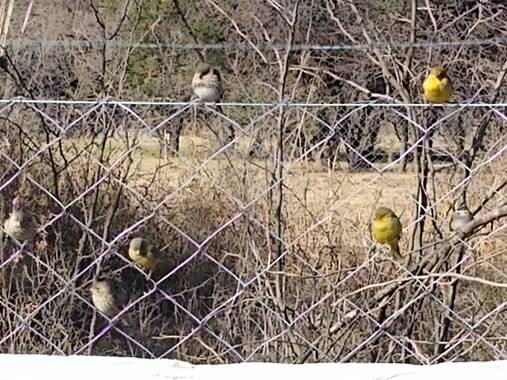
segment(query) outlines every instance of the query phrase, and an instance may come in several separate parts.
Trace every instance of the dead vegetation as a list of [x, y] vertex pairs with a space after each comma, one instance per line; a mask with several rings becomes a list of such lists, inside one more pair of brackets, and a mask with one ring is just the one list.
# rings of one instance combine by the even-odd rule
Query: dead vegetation
[[[195, 363], [224, 363], [245, 361], [306, 362], [349, 361], [430, 363], [439, 361], [496, 359], [505, 357], [505, 206], [504, 107], [479, 106], [413, 107], [399, 104], [421, 102], [419, 84], [428, 64], [445, 60], [456, 83], [456, 102], [495, 102], [505, 96], [505, 44], [401, 46], [387, 35], [414, 42], [432, 41], [435, 32], [443, 41], [485, 39], [505, 34], [505, 7], [492, 1], [470, 6], [433, 1], [430, 10], [414, 6], [418, 2], [300, 1], [249, 3], [240, 8], [228, 1], [115, 1], [68, 4], [55, 1], [53, 15], [41, 7], [26, 32], [29, 37], [46, 26], [40, 19], [59, 20], [48, 35], [59, 39], [67, 28], [73, 34], [65, 40], [103, 42], [65, 49], [12, 45], [6, 52], [4, 99], [16, 97], [73, 100], [113, 98], [100, 103], [14, 103], [0, 111], [0, 216], [7, 217], [14, 194], [22, 193], [41, 226], [36, 240], [21, 249], [8, 238], [2, 240], [0, 267], [0, 351], [16, 353], [84, 354], [177, 358]], [[275, 104], [224, 106], [225, 117], [218, 115], [212, 106], [131, 103], [127, 100], [186, 99], [195, 62], [204, 56], [189, 50], [167, 49], [167, 43], [243, 44], [247, 49], [226, 48], [204, 52], [205, 59], [223, 68], [227, 101]], [[405, 228], [402, 243], [403, 263], [394, 262], [382, 248], [373, 249], [367, 228], [373, 211], [380, 203], [396, 210]], [[124, 312], [110, 324], [91, 306], [89, 285], [95, 276], [113, 277], [129, 299]], [[166, 266], [150, 277], [131, 264], [125, 250], [132, 236], [148, 237], [167, 257]], [[469, 229], [453, 237], [448, 228], [450, 214], [464, 201], [477, 217]], [[236, 131], [235, 145], [217, 151], [216, 131], [232, 123]], [[365, 48], [337, 50], [295, 48], [300, 45], [371, 45]], [[11, 29], [18, 29], [27, 9], [22, 1], [14, 13]], [[158, 48], [131, 47], [136, 43], [150, 43]], [[125, 40], [127, 46], [111, 46]]]

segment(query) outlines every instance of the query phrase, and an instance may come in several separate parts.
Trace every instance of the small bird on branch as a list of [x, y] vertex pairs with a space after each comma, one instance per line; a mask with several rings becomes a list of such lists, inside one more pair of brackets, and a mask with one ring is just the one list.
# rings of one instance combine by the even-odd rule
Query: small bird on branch
[[3, 227], [6, 234], [19, 242], [31, 241], [35, 237], [37, 230], [37, 226], [33, 214], [25, 208], [22, 200], [20, 196], [16, 196], [12, 202], [12, 211], [8, 218], [5, 221]]
[[146, 239], [139, 237], [132, 239], [129, 245], [128, 254], [131, 260], [143, 269], [153, 272], [157, 270], [163, 263], [163, 258], [159, 250], [155, 247]]
[[465, 207], [466, 208], [459, 209], [454, 212], [451, 218], [449, 227], [451, 231], [456, 231], [460, 230], [469, 223], [473, 221], [473, 216], [469, 209]]
[[402, 232], [402, 225], [397, 215], [390, 209], [386, 207], [380, 207], [375, 211], [371, 225], [371, 234], [374, 240], [381, 244], [387, 244], [391, 249], [391, 253], [397, 260], [402, 258], [399, 247], [399, 242]]
[[[127, 297], [124, 291], [119, 287], [117, 282], [112, 279], [107, 279], [103, 278], [94, 280], [90, 288], [90, 291], [93, 305], [103, 314], [109, 318], [113, 318], [120, 313], [126, 303]], [[129, 323], [122, 320], [119, 325], [125, 326], [129, 326]]]

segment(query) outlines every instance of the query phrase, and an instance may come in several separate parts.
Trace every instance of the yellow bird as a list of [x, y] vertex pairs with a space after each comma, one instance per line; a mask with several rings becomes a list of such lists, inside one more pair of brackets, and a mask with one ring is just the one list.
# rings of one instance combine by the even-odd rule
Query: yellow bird
[[446, 69], [440, 66], [431, 68], [429, 75], [426, 78], [423, 83], [423, 87], [424, 95], [427, 101], [431, 103], [444, 103], [449, 101], [453, 93], [453, 87], [451, 79], [447, 75]]
[[391, 209], [384, 207], [380, 207], [375, 211], [371, 225], [371, 234], [374, 240], [381, 244], [387, 244], [391, 249], [392, 255], [397, 259], [402, 259], [399, 248], [399, 239], [401, 238], [402, 226], [398, 217]]
[[130, 259], [134, 261], [138, 265], [144, 269], [151, 271], [155, 271], [162, 262], [162, 258], [159, 251], [154, 247], [145, 239], [139, 237], [131, 240], [128, 252]]

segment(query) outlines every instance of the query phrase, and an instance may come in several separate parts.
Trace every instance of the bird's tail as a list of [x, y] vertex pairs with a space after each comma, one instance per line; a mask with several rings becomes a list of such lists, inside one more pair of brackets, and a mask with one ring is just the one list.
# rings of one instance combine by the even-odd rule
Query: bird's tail
[[400, 252], [398, 240], [395, 240], [391, 242], [390, 243], [391, 252], [395, 259], [402, 259]]

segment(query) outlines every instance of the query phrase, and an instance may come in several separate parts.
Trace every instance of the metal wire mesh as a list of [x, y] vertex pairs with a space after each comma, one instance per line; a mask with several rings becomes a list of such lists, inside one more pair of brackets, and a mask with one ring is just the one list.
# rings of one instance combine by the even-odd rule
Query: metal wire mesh
[[[1, 103], [0, 194], [3, 221], [12, 216], [13, 199], [21, 199], [24, 210], [32, 215], [36, 232], [23, 242], [3, 234], [0, 267], [0, 351], [14, 353], [86, 354], [176, 358], [197, 363], [268, 361], [293, 363], [347, 361], [388, 361], [422, 363], [461, 360], [505, 359], [505, 218], [505, 128], [507, 124], [504, 104], [462, 103], [437, 108], [422, 104], [405, 105], [374, 101], [347, 104], [286, 102], [258, 104], [224, 103], [220, 113], [214, 104], [157, 102], [85, 101], [37, 101], [14, 99]], [[395, 260], [384, 246], [375, 245], [370, 236], [370, 220], [379, 204], [392, 208], [402, 220], [401, 260]], [[142, 237], [160, 251], [160, 261], [151, 270], [135, 264], [127, 254], [131, 239]], [[90, 289], [94, 280], [108, 280], [118, 307], [112, 315], [105, 315], [94, 306]], [[467, 206], [475, 218], [456, 232], [448, 229], [453, 213]], [[224, 131], [233, 137], [224, 141]]]

